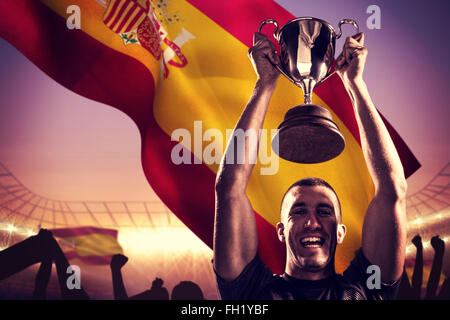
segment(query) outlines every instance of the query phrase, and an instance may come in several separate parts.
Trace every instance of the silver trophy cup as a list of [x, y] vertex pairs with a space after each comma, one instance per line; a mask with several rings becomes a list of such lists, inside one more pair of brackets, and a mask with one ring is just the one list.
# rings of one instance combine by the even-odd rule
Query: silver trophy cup
[[291, 108], [286, 114], [284, 120], [277, 129], [279, 129], [272, 142], [273, 149], [281, 158], [298, 163], [320, 163], [334, 158], [342, 152], [345, 146], [345, 141], [329, 111], [322, 107], [312, 104], [312, 92], [315, 87], [329, 77], [334, 58], [335, 48], [335, 41], [341, 37], [342, 33], [341, 26], [348, 23], [353, 25], [359, 31], [356, 21], [345, 19], [341, 20], [338, 25], [339, 33], [335, 32], [334, 28], [328, 23], [322, 20], [310, 17], [303, 17], [291, 20], [278, 31], [278, 23], [272, 19], [264, 20], [259, 27], [259, 33], [265, 24], [270, 23], [276, 25], [273, 35], [280, 45], [281, 66], [276, 66], [279, 71], [296, 85], [302, 89], [304, 94], [304, 104]]

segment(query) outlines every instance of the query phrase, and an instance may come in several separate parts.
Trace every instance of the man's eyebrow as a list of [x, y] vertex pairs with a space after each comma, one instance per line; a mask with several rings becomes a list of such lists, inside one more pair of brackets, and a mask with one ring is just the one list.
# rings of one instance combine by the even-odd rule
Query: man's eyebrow
[[300, 207], [306, 207], [306, 203], [304, 202], [296, 202], [298, 203], [294, 203], [291, 208]]
[[316, 206], [319, 207], [326, 207], [331, 209], [334, 210], [334, 207], [331, 205], [327, 203], [320, 203]]

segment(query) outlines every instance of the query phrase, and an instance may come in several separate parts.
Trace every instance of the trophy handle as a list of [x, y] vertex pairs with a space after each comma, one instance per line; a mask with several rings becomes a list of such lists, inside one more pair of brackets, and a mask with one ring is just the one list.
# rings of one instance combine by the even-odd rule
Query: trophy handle
[[352, 24], [356, 29], [358, 34], [359, 32], [359, 27], [356, 21], [355, 21], [351, 19], [341, 19], [338, 24], [338, 28], [339, 32], [336, 35], [336, 39], [339, 39], [342, 35], [342, 30], [341, 28], [343, 24]]
[[[338, 28], [339, 32], [336, 35], [336, 39], [339, 39], [342, 35], [342, 25], [345, 24], [352, 24], [356, 29], [358, 34], [359, 32], [359, 27], [356, 21], [355, 21], [351, 19], [341, 19], [338, 24]], [[329, 74], [319, 82], [316, 84], [319, 84], [323, 82], [336, 73], [336, 71], [333, 71], [333, 72]]]
[[[279, 43], [279, 37], [278, 30], [279, 26], [277, 21], [273, 19], [267, 19], [263, 21], [262, 22], [259, 27], [258, 32], [262, 32], [261, 31], [264, 25], [270, 23], [274, 24], [276, 28], [275, 29], [273, 32], [273, 36]], [[290, 76], [288, 72], [285, 71], [282, 67], [278, 65], [274, 65], [275, 68], [282, 74], [286, 77], [292, 82], [297, 85], [297, 84], [294, 79]]]
[[262, 28], [265, 24], [271, 23], [275, 25], [276, 28], [275, 29], [273, 32], [273, 35], [276, 40], [279, 41], [279, 34], [277, 33], [279, 26], [276, 20], [272, 19], [266, 19], [261, 23], [259, 27], [258, 32], [261, 32]]

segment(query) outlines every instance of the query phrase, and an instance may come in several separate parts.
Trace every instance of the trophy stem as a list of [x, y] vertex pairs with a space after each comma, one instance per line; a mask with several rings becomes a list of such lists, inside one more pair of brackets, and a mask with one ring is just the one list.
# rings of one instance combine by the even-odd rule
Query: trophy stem
[[304, 104], [312, 104], [312, 97], [311, 93], [307, 94], [304, 94]]
[[303, 91], [304, 95], [304, 104], [312, 104], [312, 96], [313, 88], [314, 88], [316, 84], [316, 80], [312, 79], [304, 78], [301, 83], [301, 87]]

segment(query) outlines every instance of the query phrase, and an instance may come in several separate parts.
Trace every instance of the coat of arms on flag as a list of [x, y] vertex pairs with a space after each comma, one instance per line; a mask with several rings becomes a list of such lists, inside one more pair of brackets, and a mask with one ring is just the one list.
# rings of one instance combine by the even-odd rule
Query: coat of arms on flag
[[[182, 54], [181, 47], [186, 41], [196, 38], [184, 29], [173, 41], [169, 39], [167, 32], [157, 18], [149, 0], [110, 0], [103, 18], [104, 24], [114, 32], [120, 35], [126, 45], [131, 44], [136, 44], [140, 45], [149, 51], [156, 60], [161, 60], [164, 79], [168, 77], [169, 71], [167, 64], [180, 68], [184, 67], [187, 63], [187, 58]], [[157, 5], [160, 9], [159, 15], [164, 18], [167, 14], [167, 5], [166, 1], [161, 1]], [[170, 22], [178, 19], [173, 17], [169, 17], [164, 20]], [[165, 45], [164, 54], [161, 47]], [[104, 6], [107, 3], [103, 2]], [[179, 59], [176, 62], [175, 58]]]

